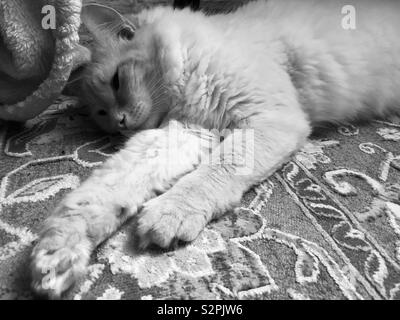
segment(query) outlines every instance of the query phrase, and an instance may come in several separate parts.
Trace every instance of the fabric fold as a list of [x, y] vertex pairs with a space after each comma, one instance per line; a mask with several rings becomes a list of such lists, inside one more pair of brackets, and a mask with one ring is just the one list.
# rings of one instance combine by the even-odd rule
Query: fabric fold
[[[25, 121], [36, 116], [46, 109], [59, 95], [66, 85], [72, 71], [90, 59], [90, 55], [88, 50], [80, 46], [78, 32], [80, 25], [81, 0], [0, 0], [0, 119], [15, 121]], [[45, 5], [51, 5], [55, 9], [56, 29], [43, 29], [42, 21], [46, 14], [41, 11]]]

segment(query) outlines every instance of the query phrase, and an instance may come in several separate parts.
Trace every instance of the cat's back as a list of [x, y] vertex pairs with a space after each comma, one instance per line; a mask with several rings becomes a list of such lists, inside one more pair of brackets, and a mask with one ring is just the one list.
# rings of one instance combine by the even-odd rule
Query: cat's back
[[[239, 10], [231, 19], [244, 29], [253, 30], [247, 39], [250, 49], [259, 47], [256, 43], [265, 42], [265, 51], [278, 49], [275, 58], [280, 60], [285, 55], [288, 61], [281, 60], [287, 66], [293, 82], [298, 91], [301, 103], [315, 122], [328, 120], [335, 121], [363, 116], [380, 115], [400, 105], [400, 30], [400, 1], [390, 0], [375, 1], [369, 0], [353, 0], [350, 7], [348, 1], [342, 0], [270, 0], [268, 1], [257, 1]], [[281, 47], [274, 45], [281, 42]], [[251, 19], [255, 21], [252, 27]]]
[[[292, 81], [299, 93], [300, 101], [314, 120], [340, 120], [348, 110], [348, 118], [356, 116], [369, 104], [372, 113], [382, 113], [386, 106], [400, 102], [400, 46], [399, 38], [400, 28], [400, 1], [388, 0], [375, 1], [369, 0], [353, 0], [350, 11], [346, 0], [261, 0], [251, 2], [233, 13], [210, 16], [199, 13], [161, 8], [153, 10], [148, 16], [158, 23], [158, 31], [172, 47], [182, 49], [187, 59], [197, 66], [199, 61], [211, 63], [216, 67], [211, 69], [219, 74], [238, 73], [262, 85], [280, 81], [280, 70], [274, 69], [277, 64], [290, 73]], [[346, 26], [350, 14], [354, 13], [354, 28]]]
[[[247, 52], [256, 52], [261, 47], [267, 50], [271, 46], [278, 41], [286, 42], [294, 47], [303, 48], [311, 48], [316, 45], [329, 46], [332, 54], [340, 54], [344, 57], [354, 54], [361, 45], [365, 48], [360, 53], [365, 54], [382, 51], [390, 46], [393, 53], [400, 45], [398, 39], [400, 31], [400, 1], [392, 0], [352, 0], [350, 7], [347, 0], [259, 0], [251, 2], [232, 13], [207, 16], [200, 12], [193, 12], [188, 9], [182, 10], [174, 10], [169, 7], [160, 7], [142, 12], [139, 16], [143, 24], [154, 24], [161, 35], [181, 41], [184, 47], [192, 45], [206, 49], [216, 48], [223, 51], [225, 47], [231, 51], [230, 46], [241, 46]], [[354, 25], [348, 27], [349, 7], [354, 8]]]

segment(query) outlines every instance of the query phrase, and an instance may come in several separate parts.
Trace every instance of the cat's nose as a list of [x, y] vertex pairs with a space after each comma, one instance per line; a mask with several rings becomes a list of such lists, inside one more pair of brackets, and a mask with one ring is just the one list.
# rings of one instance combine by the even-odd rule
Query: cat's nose
[[119, 129], [127, 129], [127, 125], [126, 114], [121, 114], [119, 118], [119, 122], [118, 125]]

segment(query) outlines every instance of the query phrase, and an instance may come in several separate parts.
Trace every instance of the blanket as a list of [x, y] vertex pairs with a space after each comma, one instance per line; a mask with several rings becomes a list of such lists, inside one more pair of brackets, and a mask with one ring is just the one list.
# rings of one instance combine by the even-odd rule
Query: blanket
[[[89, 51], [78, 44], [79, 40], [78, 32], [80, 23], [81, 0], [0, 0], [0, 120], [25, 121], [36, 116], [46, 109], [59, 95], [65, 86], [73, 69], [89, 59]], [[55, 22], [53, 26], [51, 18]]]

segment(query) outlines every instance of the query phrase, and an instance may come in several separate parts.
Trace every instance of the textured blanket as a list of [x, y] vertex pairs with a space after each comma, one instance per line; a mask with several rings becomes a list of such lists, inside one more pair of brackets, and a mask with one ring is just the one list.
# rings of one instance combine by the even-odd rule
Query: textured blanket
[[[72, 70], [88, 59], [88, 51], [78, 45], [78, 31], [80, 23], [81, 0], [0, 0], [0, 119], [22, 121], [33, 118], [46, 109], [59, 95], [65, 86]], [[46, 18], [47, 14], [54, 15], [47, 22]], [[44, 10], [46, 5], [52, 6], [50, 10]], [[52, 18], [55, 24], [50, 24]]]
[[[316, 132], [303, 149], [275, 174], [245, 195], [236, 211], [209, 225], [194, 243], [170, 252], [154, 251], [136, 252], [132, 243], [132, 228], [129, 224], [95, 251], [91, 260], [88, 275], [64, 298], [74, 299], [400, 299], [400, 119], [361, 124], [334, 126]], [[42, 222], [65, 194], [74, 188], [107, 158], [118, 150], [123, 138], [118, 136], [108, 136], [96, 130], [75, 99], [61, 96], [46, 112], [23, 125], [9, 125], [0, 129], [0, 299], [32, 299], [29, 287], [29, 255]], [[138, 9], [150, 3], [130, 0], [110, 1], [106, 2], [125, 12]]]

